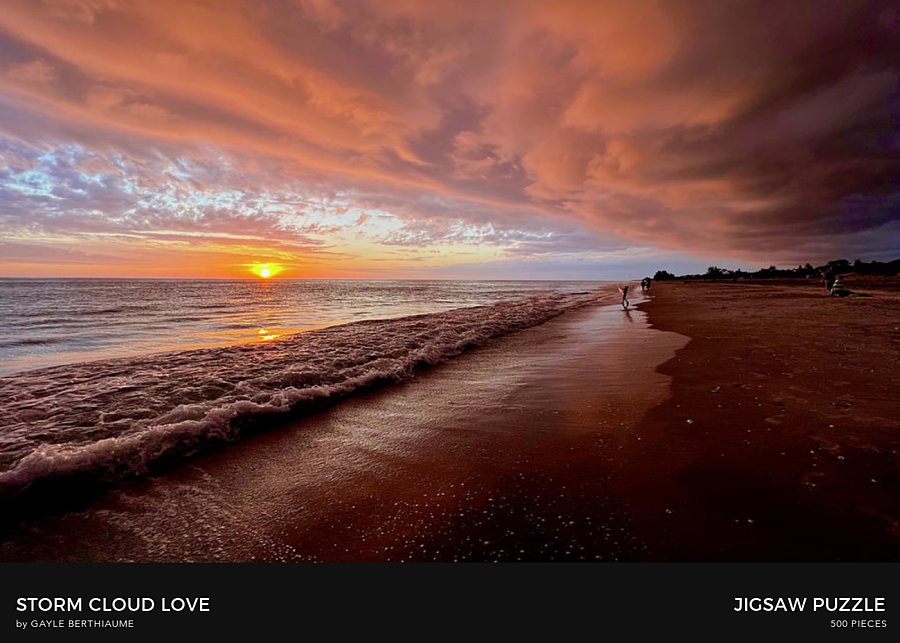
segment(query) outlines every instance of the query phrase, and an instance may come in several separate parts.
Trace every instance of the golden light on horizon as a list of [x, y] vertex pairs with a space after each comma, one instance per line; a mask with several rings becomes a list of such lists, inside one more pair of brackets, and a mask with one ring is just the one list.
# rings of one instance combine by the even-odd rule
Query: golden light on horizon
[[281, 264], [273, 263], [254, 263], [249, 266], [250, 271], [254, 274], [263, 279], [268, 279], [276, 275], [284, 270], [284, 268]]

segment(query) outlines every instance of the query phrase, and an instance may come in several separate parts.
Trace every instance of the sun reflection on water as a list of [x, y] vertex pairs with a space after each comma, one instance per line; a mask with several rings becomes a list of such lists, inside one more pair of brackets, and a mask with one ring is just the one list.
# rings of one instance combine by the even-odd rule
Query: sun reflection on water
[[258, 331], [258, 335], [260, 340], [265, 342], [267, 341], [271, 341], [281, 336], [281, 334], [272, 332], [266, 328], [260, 328]]

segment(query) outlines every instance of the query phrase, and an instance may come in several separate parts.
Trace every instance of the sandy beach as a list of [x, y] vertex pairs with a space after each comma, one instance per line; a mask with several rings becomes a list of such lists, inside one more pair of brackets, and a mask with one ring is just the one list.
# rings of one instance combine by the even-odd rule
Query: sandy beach
[[848, 286], [873, 297], [833, 300], [812, 282], [658, 284], [628, 312], [613, 304], [577, 310], [472, 350], [407, 382], [350, 398], [337, 406], [67, 507], [7, 515], [0, 530], [0, 558], [6, 560], [221, 561], [329, 561], [894, 560], [900, 557], [900, 516], [897, 457], [900, 410], [896, 401], [900, 298], [897, 282], [848, 282]]
[[658, 371], [672, 378], [671, 395], [644, 418], [642, 446], [626, 464], [621, 493], [632, 501], [631, 514], [644, 541], [652, 544], [650, 558], [657, 560], [896, 560], [900, 555], [900, 486], [898, 482], [900, 407], [897, 400], [900, 335], [900, 288], [897, 279], [850, 278], [845, 279], [849, 288], [872, 297], [839, 299], [826, 296], [819, 285], [803, 280], [766, 283], [674, 283], [655, 288], [653, 301], [644, 306], [654, 328], [689, 335], [692, 341]]

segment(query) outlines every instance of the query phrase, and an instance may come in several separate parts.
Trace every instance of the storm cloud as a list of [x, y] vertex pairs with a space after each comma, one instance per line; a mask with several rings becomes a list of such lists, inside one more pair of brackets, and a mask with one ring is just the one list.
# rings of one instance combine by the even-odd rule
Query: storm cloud
[[[900, 249], [899, 8], [892, 2], [619, 2], [331, 1], [8, 0], [0, 8], [0, 226], [27, 244], [29, 234], [57, 235], [117, 232], [147, 237], [160, 233], [251, 238], [300, 253], [343, 252], [327, 230], [357, 227], [373, 247], [481, 243], [500, 247], [512, 262], [552, 252], [555, 238], [566, 255], [647, 247], [761, 263], [827, 260], [839, 256], [892, 259]], [[383, 229], [365, 222], [382, 215], [396, 222]]]

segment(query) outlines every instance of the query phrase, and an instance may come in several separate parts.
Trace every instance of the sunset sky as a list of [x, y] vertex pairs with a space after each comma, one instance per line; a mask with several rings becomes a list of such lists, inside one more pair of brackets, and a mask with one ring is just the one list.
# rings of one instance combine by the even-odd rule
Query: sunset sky
[[0, 276], [248, 276], [254, 263], [280, 264], [286, 277], [437, 278], [637, 278], [663, 267], [675, 272], [703, 270], [712, 263], [730, 266], [786, 265], [838, 258], [893, 259], [900, 256], [900, 64], [900, 6], [894, 1], [724, 2], [405, 0], [365, 1], [1, 0], [0, 22]]

